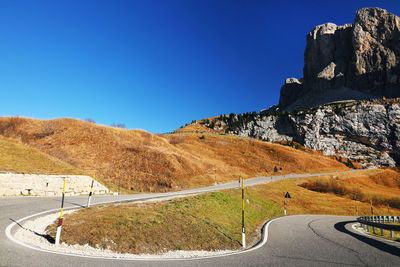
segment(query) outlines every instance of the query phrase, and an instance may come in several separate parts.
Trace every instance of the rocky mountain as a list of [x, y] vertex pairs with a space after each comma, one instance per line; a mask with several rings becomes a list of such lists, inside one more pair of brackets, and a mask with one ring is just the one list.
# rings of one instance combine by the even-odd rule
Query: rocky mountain
[[330, 23], [317, 26], [307, 36], [307, 44], [304, 56], [304, 77], [300, 79], [288, 78], [282, 88], [278, 107], [274, 107], [257, 113], [232, 114], [203, 121], [206, 126], [216, 131], [275, 142], [285, 141], [292, 145], [294, 141], [308, 148], [321, 151], [326, 155], [332, 155], [357, 161], [363, 167], [400, 165], [400, 98], [394, 98], [400, 96], [400, 18], [380, 8], [364, 8], [357, 11], [354, 23], [341, 26]]
[[357, 11], [354, 23], [338, 26], [332, 23], [328, 23], [315, 27], [307, 36], [307, 41], [304, 57], [303, 79], [292, 78], [287, 79], [282, 87], [279, 103], [280, 108], [288, 111], [297, 110], [340, 100], [353, 100], [400, 96], [400, 18], [380, 8], [364, 8]]
[[370, 100], [348, 101], [334, 103], [303, 110], [290, 112], [271, 109], [257, 113], [233, 114], [218, 117], [208, 124], [215, 130], [225, 129], [226, 133], [234, 134], [244, 137], [251, 137], [271, 142], [288, 141], [294, 141], [308, 148], [321, 151], [326, 155], [334, 155], [356, 161], [363, 167], [384, 166], [393, 166], [400, 164], [400, 99], [392, 99]]

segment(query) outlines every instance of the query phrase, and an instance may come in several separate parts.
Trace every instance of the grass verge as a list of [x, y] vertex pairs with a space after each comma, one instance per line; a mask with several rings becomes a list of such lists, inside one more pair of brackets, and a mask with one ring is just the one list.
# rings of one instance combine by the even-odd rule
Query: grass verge
[[[241, 190], [233, 189], [156, 203], [109, 205], [80, 210], [65, 217], [61, 241], [70, 244], [88, 244], [94, 247], [110, 249], [114, 251], [127, 253], [161, 253], [171, 250], [206, 250], [239, 249], [241, 241]], [[245, 189], [245, 223], [247, 235], [247, 243], [251, 244], [258, 240], [259, 229], [265, 220], [275, 218], [283, 215], [283, 197], [285, 192], [290, 192], [291, 196], [288, 214], [316, 214], [355, 215], [355, 209], [357, 205], [359, 216], [370, 215], [370, 204], [357, 201], [330, 193], [321, 193], [304, 188], [298, 185], [305, 182], [314, 180], [310, 178], [280, 181]], [[358, 182], [375, 177], [377, 173], [387, 174], [387, 170], [363, 171], [364, 179], [360, 179], [360, 174], [356, 172], [354, 180], [343, 174], [337, 176]], [[400, 213], [400, 209], [391, 208], [388, 212], [387, 206], [376, 204], [374, 208], [375, 214], [395, 215]], [[55, 224], [48, 227], [48, 233], [54, 237], [56, 228]], [[396, 192], [400, 189], [387, 186], [386, 190]]]
[[391, 240], [395, 241], [400, 242], [400, 232], [396, 232], [395, 230], [393, 238], [390, 237], [390, 231], [386, 230], [384, 230], [384, 235], [381, 235], [380, 232], [381, 230], [378, 228], [375, 229], [376, 233], [373, 233], [372, 231], [372, 227], [370, 225], [370, 230], [371, 232], [368, 232], [366, 233], [372, 236], [383, 238], [390, 240]]

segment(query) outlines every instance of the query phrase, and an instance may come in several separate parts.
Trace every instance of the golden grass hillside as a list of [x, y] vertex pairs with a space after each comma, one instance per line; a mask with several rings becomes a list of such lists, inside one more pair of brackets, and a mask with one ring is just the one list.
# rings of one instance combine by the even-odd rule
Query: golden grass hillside
[[39, 150], [3, 137], [0, 137], [0, 172], [22, 173], [39, 174], [68, 174], [73, 175], [86, 174], [84, 171], [80, 170], [73, 166], [49, 155], [44, 153]]
[[314, 191], [324, 193], [332, 193], [336, 195], [363, 202], [370, 203], [376, 203], [390, 207], [400, 209], [400, 177], [397, 171], [390, 169], [377, 170], [372, 170], [367, 173], [364, 172], [351, 174], [343, 174], [339, 176], [326, 176], [306, 181], [300, 184], [301, 187]]
[[344, 165], [334, 160], [315, 153], [305, 152], [277, 144], [272, 144], [260, 141], [230, 136], [221, 136], [213, 134], [175, 134], [164, 136], [157, 136], [141, 130], [129, 130], [103, 126], [74, 119], [40, 120], [14, 117], [12, 118], [0, 118], [0, 135], [21, 143], [26, 144], [86, 172], [96, 171], [96, 176], [109, 183], [117, 184], [121, 176], [121, 187], [135, 191], [163, 191], [208, 185], [212, 184], [216, 178], [218, 183], [238, 178], [239, 175], [249, 176], [274, 174], [274, 166], [278, 167], [280, 173], [292, 173], [319, 172], [335, 170], [347, 170]]
[[211, 117], [209, 118], [203, 119], [198, 121], [194, 121], [174, 131], [175, 132], [200, 132], [222, 133], [225, 133], [225, 128], [227, 127], [221, 127], [220, 131], [206, 126], [206, 122], [209, 122], [213, 120], [219, 118], [217, 117]]

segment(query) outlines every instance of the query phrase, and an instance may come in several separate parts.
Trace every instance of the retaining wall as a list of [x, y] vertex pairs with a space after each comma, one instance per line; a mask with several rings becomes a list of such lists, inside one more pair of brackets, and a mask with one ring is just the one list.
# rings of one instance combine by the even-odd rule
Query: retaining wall
[[[88, 176], [74, 175], [45, 175], [23, 174], [16, 174], [9, 173], [5, 174], [0, 174], [0, 197], [3, 196], [61, 196], [63, 188], [63, 181], [66, 180], [66, 196], [89, 194], [92, 178]], [[93, 190], [93, 194], [108, 194], [112, 192], [109, 189], [102, 185], [98, 182], [94, 180]]]

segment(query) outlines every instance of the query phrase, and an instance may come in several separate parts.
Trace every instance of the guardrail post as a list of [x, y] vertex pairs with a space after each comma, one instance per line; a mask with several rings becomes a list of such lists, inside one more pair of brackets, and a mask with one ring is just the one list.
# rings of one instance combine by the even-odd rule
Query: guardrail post
[[380, 235], [383, 236], [384, 234], [384, 229], [382, 228], [380, 228], [381, 232]]
[[392, 229], [390, 232], [390, 238], [394, 238], [394, 231]]

